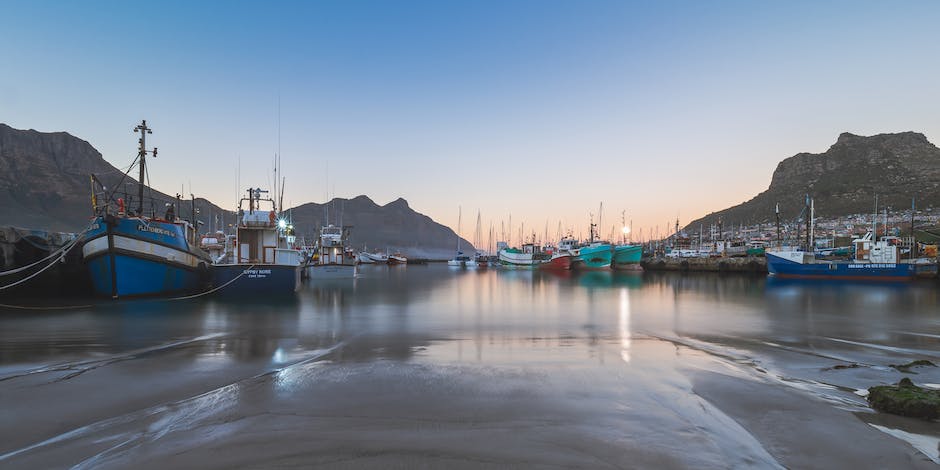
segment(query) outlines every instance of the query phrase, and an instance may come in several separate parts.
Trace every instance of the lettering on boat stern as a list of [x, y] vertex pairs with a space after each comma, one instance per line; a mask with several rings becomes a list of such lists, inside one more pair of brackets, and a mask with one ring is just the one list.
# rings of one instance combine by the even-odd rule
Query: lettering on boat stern
[[272, 273], [271, 269], [251, 269], [249, 270], [245, 270], [244, 273], [248, 278], [265, 278]]

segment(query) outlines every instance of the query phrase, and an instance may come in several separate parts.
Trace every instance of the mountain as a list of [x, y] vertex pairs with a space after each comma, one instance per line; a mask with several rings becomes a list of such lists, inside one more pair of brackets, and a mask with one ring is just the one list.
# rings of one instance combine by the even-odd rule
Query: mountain
[[[448, 259], [454, 255], [457, 239], [456, 233], [448, 227], [435, 222], [429, 217], [414, 211], [404, 199], [400, 198], [383, 206], [378, 205], [367, 196], [361, 195], [351, 199], [336, 198], [326, 204], [307, 203], [290, 210], [291, 219], [299, 235], [311, 240], [327, 219], [331, 224], [352, 226], [350, 233], [350, 242], [357, 249], [400, 251], [407, 256], [434, 259]], [[475, 249], [467, 240], [461, 239], [461, 250], [471, 255]]]
[[775, 204], [779, 203], [781, 220], [794, 220], [802, 210], [806, 193], [814, 198], [817, 216], [826, 218], [873, 212], [875, 195], [879, 196], [879, 206], [901, 211], [911, 207], [911, 197], [916, 197], [918, 209], [940, 206], [940, 149], [928, 141], [923, 134], [914, 132], [891, 133], [865, 137], [844, 132], [826, 152], [820, 154], [800, 153], [780, 162], [774, 172], [768, 189], [746, 202], [724, 210], [710, 214], [687, 225], [687, 229], [694, 231], [701, 227], [717, 223], [720, 217], [726, 227], [730, 224], [752, 224], [774, 221]]
[[[18, 130], [0, 122], [0, 225], [57, 231], [76, 232], [85, 227], [92, 215], [90, 174], [95, 174], [115, 196], [125, 199], [129, 209], [137, 207], [137, 181], [103, 159], [101, 154], [88, 142], [64, 132], [45, 133], [32, 130]], [[397, 250], [414, 257], [448, 259], [453, 256], [457, 235], [450, 229], [411, 209], [403, 198], [380, 207], [365, 195], [350, 199], [335, 199], [329, 203], [331, 222], [354, 226], [351, 235], [353, 246]], [[292, 209], [292, 219], [300, 234], [312, 241], [325, 218], [324, 205], [309, 203]], [[233, 213], [198, 197], [195, 202], [199, 221], [203, 222], [202, 231], [208, 231], [227, 226], [233, 221]], [[167, 203], [176, 203], [175, 197], [145, 187], [144, 213], [154, 212], [162, 216]], [[177, 208], [177, 215], [192, 220], [192, 203], [184, 199]], [[473, 253], [473, 247], [465, 240], [461, 240], [466, 252]]]
[[[124, 173], [104, 160], [99, 152], [87, 142], [64, 132], [45, 133], [32, 130], [18, 130], [0, 122], [0, 224], [29, 228], [71, 232], [79, 231], [87, 225], [92, 215], [90, 174], [95, 174], [110, 191], [118, 187], [115, 198], [120, 197], [128, 201], [128, 208], [136, 207], [137, 180], [129, 176], [122, 179]], [[146, 189], [145, 194], [145, 214], [152, 205], [161, 216], [167, 202], [175, 202], [175, 198], [163, 193]], [[225, 214], [224, 210], [204, 199], [196, 198], [196, 207], [201, 220], [216, 220], [215, 214]], [[187, 219], [191, 219], [192, 203], [184, 200], [176, 213]], [[125, 189], [129, 194], [125, 199]]]

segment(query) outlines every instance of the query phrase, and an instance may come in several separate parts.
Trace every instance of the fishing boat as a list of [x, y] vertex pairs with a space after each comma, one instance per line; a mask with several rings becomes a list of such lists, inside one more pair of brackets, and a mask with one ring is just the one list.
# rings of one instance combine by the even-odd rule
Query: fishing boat
[[538, 265], [539, 269], [564, 270], [570, 270], [574, 256], [569, 253], [556, 250], [550, 253], [550, 257], [548, 261]]
[[[580, 245], [578, 241], [569, 234], [561, 238], [558, 243], [555, 252], [553, 252], [552, 257], [557, 259], [550, 260], [550, 266], [544, 266], [547, 268], [554, 267], [560, 269], [567, 269], [571, 270], [578, 269], [583, 262], [580, 259]], [[568, 259], [564, 259], [566, 254]]]
[[176, 209], [180, 202], [167, 204], [162, 218], [156, 217], [154, 204], [151, 202], [151, 216], [144, 216], [144, 182], [146, 178], [146, 157], [148, 153], [155, 157], [158, 149], [146, 150], [145, 137], [153, 132], [144, 119], [133, 131], [140, 133], [138, 154], [139, 178], [136, 210], [126, 210], [124, 198], [118, 198], [115, 205], [110, 204], [115, 192], [106, 193], [103, 204], [99, 206], [97, 196], [93, 194], [93, 207], [96, 215], [84, 237], [82, 248], [83, 261], [89, 273], [95, 294], [116, 298], [123, 297], [159, 296], [177, 293], [192, 293], [205, 289], [208, 284], [208, 267], [211, 261], [207, 253], [197, 247], [195, 221], [183, 220], [176, 216]]
[[579, 248], [579, 260], [578, 269], [591, 270], [598, 270], [610, 268], [612, 259], [612, 251], [610, 243], [600, 242], [595, 242]]
[[614, 246], [612, 251], [611, 268], [618, 271], [638, 271], [642, 270], [640, 263], [643, 252], [642, 245], [632, 243], [632, 239], [628, 240], [628, 236], [632, 231], [632, 219], [629, 226], [626, 222], [626, 211], [622, 211], [621, 216], [622, 234], [620, 244]]
[[360, 263], [367, 264], [388, 264], [388, 256], [386, 253], [374, 252], [371, 253], [366, 251], [362, 251], [364, 252], [360, 252], [358, 256]]
[[407, 264], [407, 259], [404, 255], [399, 252], [395, 252], [394, 254], [388, 255], [388, 261], [387, 261], [389, 265], [402, 265]]
[[498, 255], [500, 263], [505, 267], [522, 268], [533, 268], [550, 261], [552, 256], [541, 251], [539, 246], [533, 243], [524, 243], [521, 249], [513, 248], [505, 248], [499, 251]]
[[[875, 213], [872, 218], [872, 227], [863, 237], [852, 240], [853, 259], [821, 259], [814, 250], [815, 244], [814, 230], [815, 208], [814, 200], [807, 195], [805, 208], [809, 210], [810, 223], [807, 228], [807, 246], [810, 250], [793, 249], [767, 250], [765, 254], [767, 261], [769, 275], [779, 278], [829, 279], [888, 281], [906, 281], [914, 278], [918, 271], [917, 267], [921, 260], [916, 259], [900, 260], [897, 238], [887, 236], [877, 239], [877, 196]], [[884, 218], [887, 220], [887, 210]]]
[[448, 266], [455, 267], [467, 267], [467, 263], [473, 260], [469, 256], [461, 254], [463, 252], [458, 252], [453, 259], [447, 261]]
[[618, 245], [613, 247], [612, 259], [610, 265], [612, 269], [620, 271], [633, 271], [642, 270], [640, 263], [642, 256], [642, 245]]
[[315, 251], [306, 269], [307, 279], [326, 279], [355, 278], [358, 274], [358, 263], [356, 258], [348, 256], [348, 239], [350, 227], [338, 227], [331, 224], [321, 228]]
[[915, 263], [899, 261], [897, 246], [889, 244], [887, 240], [874, 240], [872, 233], [868, 232], [864, 237], [853, 240], [856, 256], [850, 260], [828, 260], [818, 259], [813, 252], [794, 250], [766, 251], [766, 256], [769, 274], [779, 278], [836, 279], [869, 280], [891, 280], [900, 281], [912, 279], [915, 273]]
[[[236, 229], [235, 248], [231, 257], [218, 262], [211, 267], [214, 288], [219, 289], [218, 293], [223, 295], [246, 294], [289, 294], [294, 292], [300, 287], [301, 269], [304, 258], [302, 251], [294, 245], [295, 239], [291, 231], [292, 226], [285, 218], [279, 217], [274, 199], [263, 197], [268, 191], [255, 188], [247, 189], [248, 197], [240, 200], [238, 207], [238, 224]], [[247, 200], [247, 210], [243, 207]]]
[[597, 270], [610, 268], [612, 257], [612, 249], [609, 243], [600, 241], [596, 241], [595, 236], [597, 224], [590, 223], [590, 238], [588, 244], [579, 248], [578, 253], [578, 262], [574, 267], [582, 270]]
[[234, 245], [234, 235], [226, 235], [222, 230], [210, 233], [206, 233], [200, 238], [199, 247], [208, 254], [210, 258], [213, 262], [220, 261], [227, 255], [232, 252]]
[[471, 267], [484, 268], [488, 267], [490, 257], [484, 252], [477, 252], [473, 258]]

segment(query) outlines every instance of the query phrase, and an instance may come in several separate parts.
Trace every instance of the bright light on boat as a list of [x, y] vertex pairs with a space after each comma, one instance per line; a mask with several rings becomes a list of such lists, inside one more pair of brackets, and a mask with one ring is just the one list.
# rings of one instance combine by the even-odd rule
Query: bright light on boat
[[286, 220], [282, 219], [279, 219], [278, 222], [278, 226], [280, 229], [284, 229], [287, 227], [287, 223]]
[[622, 229], [623, 234], [629, 234], [630, 232], [630, 227], [626, 226], [625, 225]]

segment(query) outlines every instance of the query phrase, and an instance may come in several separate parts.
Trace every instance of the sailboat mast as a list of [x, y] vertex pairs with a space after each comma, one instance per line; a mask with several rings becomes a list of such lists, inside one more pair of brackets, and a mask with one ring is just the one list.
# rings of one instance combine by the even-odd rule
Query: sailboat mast
[[456, 249], [456, 253], [459, 254], [460, 252], [460, 235], [462, 216], [462, 208], [460, 205], [458, 208], [458, 223], [457, 234]]

